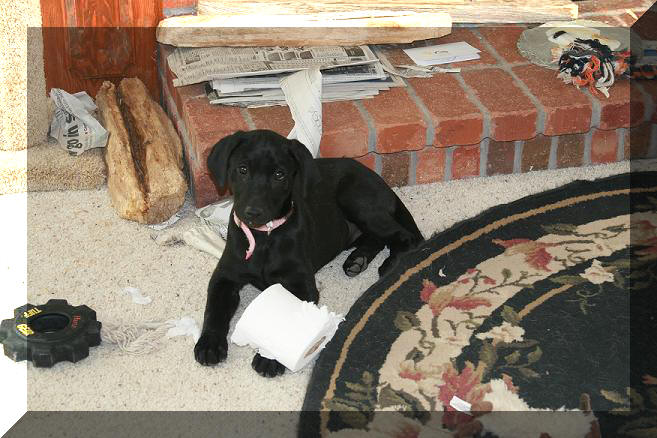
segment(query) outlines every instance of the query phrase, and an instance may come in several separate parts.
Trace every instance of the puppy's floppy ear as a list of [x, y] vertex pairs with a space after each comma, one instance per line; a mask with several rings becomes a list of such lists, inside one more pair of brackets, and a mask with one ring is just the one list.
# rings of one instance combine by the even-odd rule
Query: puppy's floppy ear
[[295, 184], [299, 184], [299, 188], [301, 189], [301, 196], [305, 198], [311, 195], [313, 188], [319, 183], [321, 178], [318, 167], [312, 155], [306, 146], [297, 140], [288, 140], [287, 143], [289, 152], [298, 164], [298, 175]]
[[228, 179], [228, 165], [230, 156], [237, 146], [240, 144], [244, 137], [245, 132], [241, 131], [238, 131], [233, 134], [225, 137], [215, 144], [207, 160], [207, 166], [216, 183], [221, 187], [225, 187]]

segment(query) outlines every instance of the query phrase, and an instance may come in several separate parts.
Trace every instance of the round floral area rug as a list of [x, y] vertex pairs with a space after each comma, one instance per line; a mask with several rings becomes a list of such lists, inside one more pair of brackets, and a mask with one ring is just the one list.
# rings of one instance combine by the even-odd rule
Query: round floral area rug
[[411, 437], [471, 436], [535, 438], [593, 437], [606, 436], [657, 437], [657, 321], [655, 315], [655, 289], [657, 281], [657, 171], [620, 175], [594, 181], [579, 181], [493, 209], [437, 235], [406, 256], [402, 265], [367, 290], [351, 309], [344, 322], [315, 365], [301, 416], [299, 437]]

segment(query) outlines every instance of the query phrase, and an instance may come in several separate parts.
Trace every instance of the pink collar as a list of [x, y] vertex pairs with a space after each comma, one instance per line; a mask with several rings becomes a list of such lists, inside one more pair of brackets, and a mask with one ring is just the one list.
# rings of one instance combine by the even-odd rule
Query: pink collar
[[[255, 247], [255, 240], [250, 227], [240, 220], [235, 212], [233, 212], [233, 218], [236, 225], [241, 228], [248, 240], [249, 246], [246, 252], [245, 260], [248, 260], [253, 254]], [[273, 220], [264, 225], [252, 229], [263, 232], [266, 231], [268, 235], [275, 229], [284, 224], [291, 215], [293, 211], [293, 204], [292, 207], [288, 213], [284, 217]]]

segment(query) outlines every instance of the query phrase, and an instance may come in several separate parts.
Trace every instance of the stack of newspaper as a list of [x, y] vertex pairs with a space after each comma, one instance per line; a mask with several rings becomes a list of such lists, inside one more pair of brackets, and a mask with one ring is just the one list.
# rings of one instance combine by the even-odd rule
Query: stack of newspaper
[[211, 103], [249, 107], [258, 107], [287, 104], [281, 87], [280, 80], [293, 72], [317, 66], [322, 72], [322, 102], [370, 98], [392, 87], [405, 86], [404, 82], [396, 76], [387, 74], [379, 59], [368, 46], [327, 46], [298, 48], [276, 47], [238, 48], [224, 47], [196, 48], [177, 48], [168, 58], [169, 65], [176, 78], [173, 85], [180, 86], [207, 81], [207, 94]]

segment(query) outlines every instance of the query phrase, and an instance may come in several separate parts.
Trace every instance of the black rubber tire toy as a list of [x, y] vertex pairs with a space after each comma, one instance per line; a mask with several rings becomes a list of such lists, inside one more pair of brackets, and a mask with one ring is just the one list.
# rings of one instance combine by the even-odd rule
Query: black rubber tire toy
[[0, 324], [0, 341], [3, 345], [5, 355], [15, 361], [31, 360], [35, 367], [52, 367], [55, 363], [63, 361], [76, 362], [87, 357], [89, 353], [89, 348], [101, 344], [101, 323], [97, 321], [95, 311], [85, 305], [75, 306], [69, 305], [66, 300], [56, 299], [51, 299], [44, 305], [35, 306], [31, 304], [27, 304], [14, 310], [14, 318], [5, 320]]

